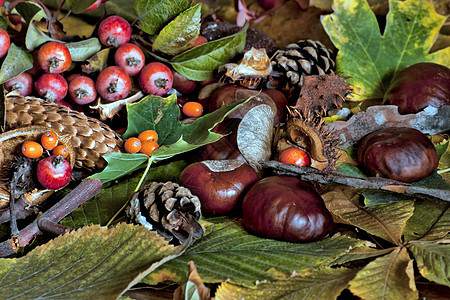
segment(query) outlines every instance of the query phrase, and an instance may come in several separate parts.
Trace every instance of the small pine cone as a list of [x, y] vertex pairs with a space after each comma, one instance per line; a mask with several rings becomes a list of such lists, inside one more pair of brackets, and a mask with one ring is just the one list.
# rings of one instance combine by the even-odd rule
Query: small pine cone
[[278, 50], [274, 55], [271, 61], [273, 69], [276, 73], [280, 74], [278, 79], [280, 80], [281, 88], [290, 98], [297, 98], [303, 84], [303, 77], [309, 75], [321, 75], [333, 73], [335, 70], [335, 61], [330, 50], [325, 47], [321, 42], [309, 40], [301, 40], [296, 43], [290, 44], [283, 50]]
[[91, 170], [101, 169], [106, 166], [106, 161], [101, 158], [105, 153], [112, 152], [121, 152], [123, 142], [112, 129], [102, 122], [94, 118], [89, 117], [81, 113], [59, 104], [45, 101], [41, 99], [33, 97], [24, 97], [17, 93], [13, 92], [6, 95], [6, 129], [9, 130], [31, 125], [41, 125], [50, 127], [62, 135], [69, 135], [76, 157], [75, 167]]
[[185, 242], [191, 231], [193, 239], [202, 237], [204, 234], [204, 229], [198, 222], [201, 216], [200, 203], [199, 198], [193, 195], [190, 190], [178, 184], [169, 181], [164, 183], [153, 182], [140, 190], [132, 194], [130, 202], [126, 209], [126, 213], [129, 220], [134, 223], [143, 225], [150, 230], [155, 230], [161, 235], [174, 244], [181, 244]]

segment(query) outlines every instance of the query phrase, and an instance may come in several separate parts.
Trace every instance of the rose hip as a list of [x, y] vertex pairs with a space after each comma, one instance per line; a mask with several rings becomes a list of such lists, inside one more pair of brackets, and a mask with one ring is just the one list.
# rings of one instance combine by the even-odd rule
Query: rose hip
[[117, 66], [110, 66], [100, 72], [96, 80], [96, 88], [99, 95], [103, 98], [109, 101], [114, 101], [118, 100], [123, 99], [127, 96], [130, 90], [131, 86], [131, 81], [127, 73], [121, 68]]
[[44, 73], [38, 79], [35, 84], [35, 88], [38, 95], [48, 101], [52, 101], [56, 102], [62, 100], [66, 96], [68, 89], [68, 85], [64, 77], [58, 74]]
[[131, 38], [131, 34], [132, 30], [130, 24], [124, 19], [118, 16], [109, 16], [100, 23], [98, 30], [98, 36], [100, 41], [104, 46], [109, 47], [113, 47], [117, 48], [121, 45], [129, 42]]
[[153, 62], [148, 64], [141, 70], [139, 78], [139, 84], [141, 88], [144, 93], [153, 95], [162, 96], [166, 94], [172, 87], [173, 83], [173, 75], [171, 70], [167, 66], [162, 63], [158, 62]]
[[38, 61], [42, 69], [47, 73], [61, 73], [69, 69], [72, 62], [71, 55], [67, 46], [62, 43], [58, 42], [51, 41], [41, 46], [38, 52]]
[[36, 168], [36, 175], [39, 182], [44, 188], [54, 190], [59, 189], [63, 187], [69, 183], [72, 172], [70, 164], [67, 160], [64, 159], [62, 155], [53, 155], [46, 158], [40, 160]]
[[145, 62], [145, 58], [143, 53], [141, 49], [136, 45], [131, 43], [127, 43], [120, 46], [115, 53], [115, 64], [120, 67], [124, 69], [130, 76], [134, 76], [138, 74], [144, 66]]
[[69, 93], [73, 101], [78, 104], [82, 105], [87, 104], [95, 100], [97, 96], [97, 92], [95, 88], [95, 84], [93, 80], [86, 76], [79, 76], [70, 81], [68, 89], [69, 89]]
[[24, 72], [19, 75], [13, 78], [6, 82], [5, 83], [5, 89], [9, 91], [16, 90], [20, 92], [22, 96], [30, 96], [33, 90], [33, 80], [32, 76], [28, 73]]

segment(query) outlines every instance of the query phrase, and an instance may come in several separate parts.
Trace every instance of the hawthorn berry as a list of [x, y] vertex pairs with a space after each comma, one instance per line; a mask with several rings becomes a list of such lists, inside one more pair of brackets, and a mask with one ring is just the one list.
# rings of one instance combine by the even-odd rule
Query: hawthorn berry
[[0, 28], [0, 58], [4, 57], [8, 52], [10, 47], [11, 41], [10, 43], [10, 38], [7, 32], [4, 30]]
[[72, 170], [69, 161], [65, 160], [63, 156], [59, 155], [53, 155], [40, 160], [36, 168], [36, 175], [39, 182], [44, 188], [49, 189], [56, 190], [61, 188], [68, 184], [70, 180], [72, 174]]
[[160, 96], [164, 95], [172, 88], [173, 82], [173, 75], [171, 70], [165, 64], [158, 62], [153, 62], [146, 65], [141, 71], [139, 77], [139, 84], [141, 88], [144, 93], [149, 94]]
[[138, 138], [134, 137], [131, 137], [126, 140], [124, 144], [124, 147], [127, 153], [138, 153], [141, 149], [141, 142]]
[[116, 65], [124, 69], [130, 76], [134, 76], [138, 74], [144, 66], [145, 62], [145, 57], [141, 49], [136, 45], [131, 43], [127, 43], [120, 46], [116, 51], [114, 56]]
[[118, 16], [109, 16], [101, 22], [98, 28], [98, 37], [100, 41], [104, 46], [109, 47], [113, 47], [117, 48], [121, 45], [129, 42], [131, 38], [131, 34], [132, 30], [130, 25], [128, 21]]
[[208, 42], [207, 39], [203, 36], [198, 36], [198, 37], [195, 42], [194, 45], [194, 47], [204, 44]]
[[151, 130], [145, 130], [138, 135], [138, 139], [142, 142], [147, 141], [147, 140], [157, 142], [158, 140], [158, 136], [156, 132], [157, 131]]
[[46, 131], [48, 132], [43, 133], [41, 137], [41, 144], [45, 150], [52, 150], [57, 146], [59, 141], [58, 138], [58, 137], [55, 132], [51, 131]]
[[35, 84], [35, 88], [38, 95], [48, 101], [52, 101], [56, 102], [62, 100], [66, 95], [68, 90], [68, 86], [67, 82], [64, 77], [59, 74], [45, 73], [38, 78]]
[[52, 41], [41, 46], [38, 52], [38, 61], [40, 66], [44, 72], [49, 73], [61, 73], [69, 69], [72, 62], [71, 55], [67, 46], [60, 42]]
[[192, 118], [197, 118], [203, 115], [203, 106], [199, 102], [191, 101], [185, 103], [182, 108], [182, 111], [185, 116]]
[[43, 153], [43, 147], [38, 142], [32, 141], [25, 141], [22, 145], [21, 150], [23, 155], [30, 158], [36, 158], [40, 157]]
[[53, 155], [61, 155], [65, 158], [67, 158], [69, 153], [68, 152], [67, 147], [64, 145], [59, 145], [55, 147], [52, 152]]
[[141, 143], [141, 147], [140, 152], [145, 154], [149, 156], [151, 156], [154, 151], [159, 148], [159, 146], [156, 141], [147, 140]]
[[5, 89], [8, 91], [16, 90], [20, 92], [22, 96], [28, 96], [32, 94], [33, 88], [33, 80], [32, 76], [28, 73], [24, 72], [19, 75], [5, 82]]
[[298, 148], [294, 147], [289, 147], [282, 151], [279, 157], [279, 161], [283, 163], [292, 164], [299, 166], [303, 166], [310, 165], [310, 160], [307, 154], [302, 150]]
[[71, 97], [74, 102], [81, 105], [87, 104], [95, 100], [97, 96], [97, 92], [95, 87], [95, 83], [90, 77], [80, 75], [75, 78], [71, 80], [68, 86], [68, 90]]
[[131, 86], [131, 81], [129, 75], [121, 68], [117, 66], [110, 66], [101, 71], [98, 76], [96, 80], [96, 88], [99, 95], [103, 98], [107, 100], [112, 102], [117, 100], [124, 99], [128, 94], [130, 90]]

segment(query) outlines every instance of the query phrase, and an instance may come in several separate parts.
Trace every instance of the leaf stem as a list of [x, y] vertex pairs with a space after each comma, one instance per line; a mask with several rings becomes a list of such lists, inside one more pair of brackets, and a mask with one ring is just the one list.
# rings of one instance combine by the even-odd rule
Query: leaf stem
[[442, 174], [450, 171], [450, 168], [446, 168], [448, 169], [438, 170], [437, 172], [438, 174]]

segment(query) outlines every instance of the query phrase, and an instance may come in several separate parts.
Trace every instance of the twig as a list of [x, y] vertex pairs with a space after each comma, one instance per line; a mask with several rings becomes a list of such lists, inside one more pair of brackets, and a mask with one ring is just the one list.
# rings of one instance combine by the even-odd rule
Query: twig
[[[68, 194], [62, 199], [50, 208], [39, 217], [26, 227], [20, 231], [17, 237], [20, 246], [23, 247], [27, 245], [34, 237], [43, 233], [43, 231], [54, 231], [61, 232], [61, 225], [55, 223], [57, 223], [86, 201], [101, 192], [103, 183], [98, 179], [94, 179], [88, 178], [84, 180]], [[0, 257], [4, 257], [14, 253], [14, 247], [9, 239], [0, 243]], [[56, 224], [55, 230], [48, 226], [50, 224]], [[40, 221], [41, 217], [44, 221]]]
[[367, 189], [384, 190], [424, 198], [432, 197], [444, 201], [450, 202], [450, 191], [446, 190], [436, 189], [417, 186], [393, 180], [383, 178], [375, 177], [360, 178], [341, 174], [334, 172], [326, 172], [306, 166], [304, 167], [300, 167], [275, 161], [269, 161], [260, 163], [264, 167], [274, 169], [283, 173], [296, 176], [303, 180], [316, 182], [324, 184], [338, 184], [360, 189]]

